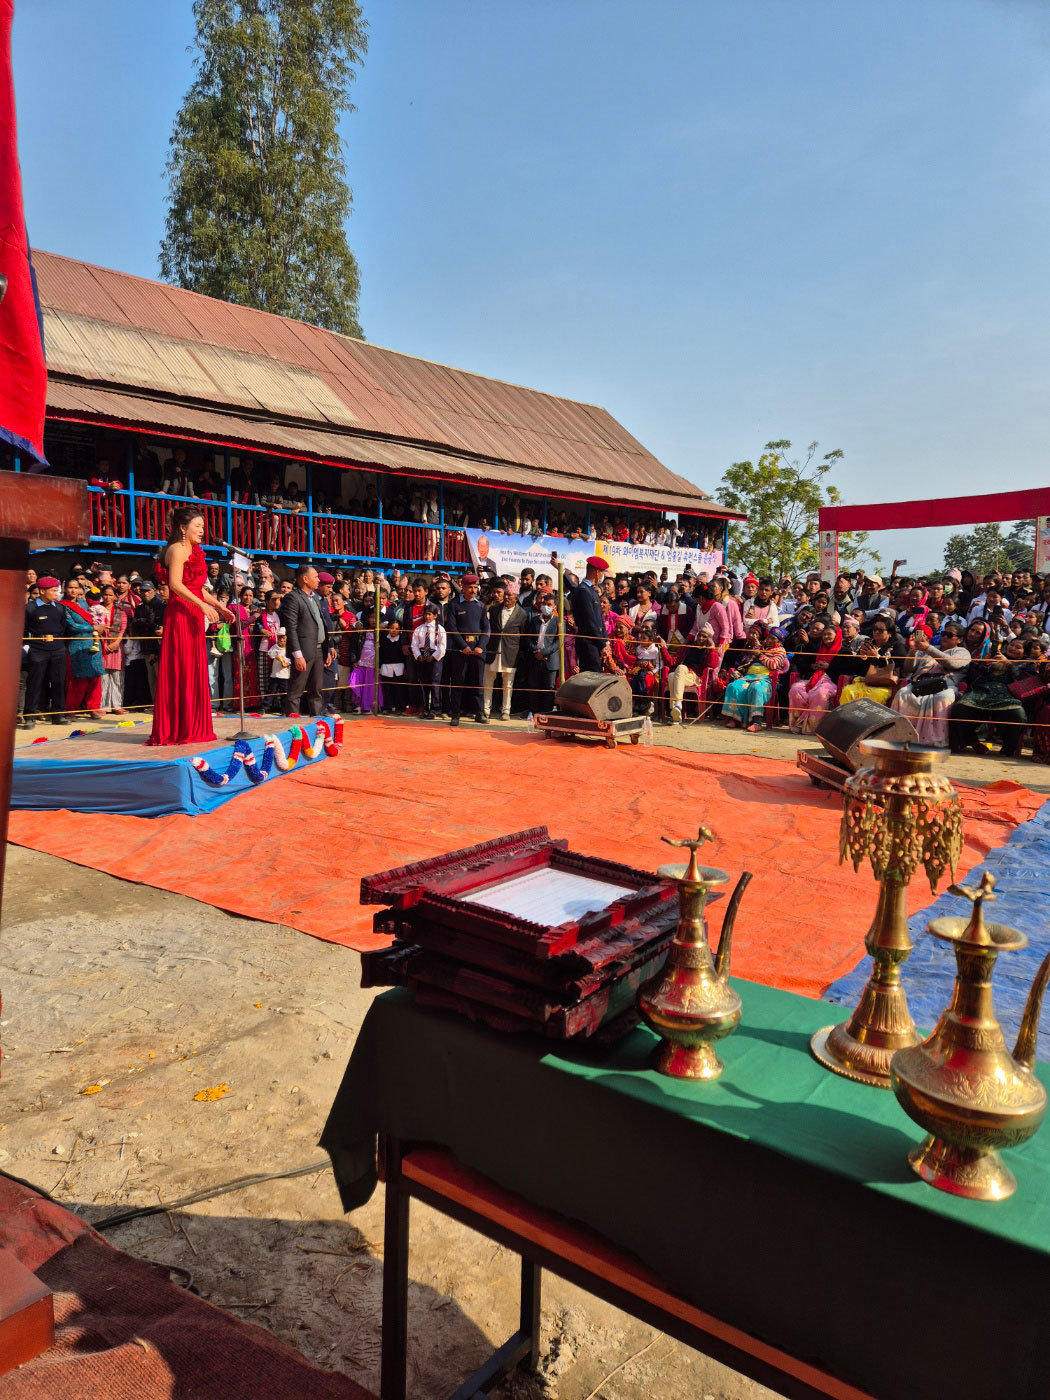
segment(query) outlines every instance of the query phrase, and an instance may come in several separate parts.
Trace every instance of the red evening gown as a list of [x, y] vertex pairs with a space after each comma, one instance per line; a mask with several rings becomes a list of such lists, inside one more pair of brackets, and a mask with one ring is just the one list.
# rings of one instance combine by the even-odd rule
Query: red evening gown
[[[216, 740], [212, 718], [205, 635], [206, 620], [200, 609], [171, 594], [165, 609], [155, 697], [152, 733], [147, 743], [154, 746], [190, 744]], [[193, 545], [183, 571], [183, 584], [200, 599], [207, 576], [206, 560], [201, 545]], [[161, 565], [157, 571], [162, 581], [166, 580], [167, 572]]]

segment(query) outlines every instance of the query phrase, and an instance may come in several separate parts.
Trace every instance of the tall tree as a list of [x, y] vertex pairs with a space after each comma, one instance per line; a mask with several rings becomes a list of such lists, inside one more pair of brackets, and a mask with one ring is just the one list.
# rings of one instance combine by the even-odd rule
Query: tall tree
[[359, 268], [345, 236], [352, 200], [338, 128], [340, 115], [352, 109], [348, 90], [366, 49], [366, 29], [358, 0], [193, 0], [196, 29], [196, 75], [175, 121], [168, 164], [170, 204], [160, 255], [161, 276], [176, 284], [205, 294], [303, 320], [361, 338], [358, 316]]
[[[817, 457], [819, 444], [813, 441], [801, 456], [789, 457], [792, 445], [788, 439], [768, 442], [757, 462], [739, 461], [726, 470], [717, 492], [720, 502], [749, 516], [747, 522], [730, 526], [730, 551], [733, 562], [774, 578], [815, 569], [819, 565], [818, 512], [822, 505], [839, 503], [841, 493], [825, 479], [845, 456], [840, 448]], [[867, 546], [868, 532], [839, 534], [839, 566], [849, 569], [863, 561], [879, 563]]]
[[1032, 568], [1034, 558], [1035, 520], [1017, 521], [1007, 533], [999, 523], [986, 523], [978, 525], [967, 534], [958, 533], [949, 537], [944, 549], [944, 567], [970, 571], [980, 575], [996, 570], [1011, 572], [1018, 569]]

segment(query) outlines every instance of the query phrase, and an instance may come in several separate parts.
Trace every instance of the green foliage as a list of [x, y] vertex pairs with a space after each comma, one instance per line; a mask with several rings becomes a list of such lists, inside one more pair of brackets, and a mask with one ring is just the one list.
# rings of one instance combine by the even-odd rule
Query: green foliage
[[[785, 574], [794, 576], [819, 567], [818, 512], [822, 505], [839, 503], [841, 493], [825, 479], [845, 456], [838, 448], [817, 459], [818, 443], [811, 443], [802, 457], [790, 458], [790, 440], [769, 441], [757, 463], [746, 461], [734, 463], [725, 473], [716, 494], [719, 501], [733, 509], [748, 513], [748, 522], [730, 525], [730, 555], [734, 564], [777, 579]], [[846, 570], [866, 561], [879, 563], [867, 548], [868, 532], [839, 534], [839, 566]]]
[[171, 200], [160, 255], [162, 277], [182, 287], [362, 337], [358, 318], [359, 270], [344, 231], [352, 201], [338, 129], [339, 116], [352, 108], [348, 91], [367, 44], [359, 0], [194, 0], [197, 56], [196, 75], [175, 121], [168, 166]]
[[1035, 520], [1018, 521], [1006, 533], [1000, 523], [987, 523], [978, 525], [968, 534], [955, 534], [949, 537], [944, 549], [944, 567], [970, 571], [977, 575], [983, 575], [994, 570], [1012, 572], [1018, 569], [1032, 568], [1034, 555]]

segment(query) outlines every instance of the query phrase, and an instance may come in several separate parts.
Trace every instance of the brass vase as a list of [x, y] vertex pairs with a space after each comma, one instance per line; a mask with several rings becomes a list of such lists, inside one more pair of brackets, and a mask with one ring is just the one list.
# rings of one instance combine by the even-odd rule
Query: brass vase
[[899, 1051], [892, 1060], [892, 1087], [904, 1111], [930, 1135], [908, 1155], [915, 1173], [940, 1190], [973, 1199], [998, 1201], [1012, 1194], [1018, 1183], [1000, 1156], [1000, 1148], [1018, 1146], [1038, 1130], [1046, 1110], [1047, 1094], [1034, 1071], [1039, 1017], [1050, 968], [1050, 955], [1043, 961], [1029, 994], [1018, 1039], [1012, 1054], [1007, 1049], [993, 1006], [992, 975], [998, 953], [1022, 949], [1029, 941], [1021, 931], [984, 920], [983, 904], [994, 899], [994, 877], [985, 873], [978, 888], [951, 885], [951, 892], [972, 900], [970, 918], [937, 918], [927, 926], [929, 934], [953, 945], [957, 963], [957, 975], [951, 1000], [930, 1037], [918, 1046]]
[[811, 1039], [812, 1054], [826, 1067], [852, 1080], [890, 1089], [890, 1062], [896, 1051], [919, 1044], [920, 1038], [908, 1009], [900, 971], [913, 946], [907, 927], [905, 891], [921, 864], [933, 891], [948, 868], [953, 873], [962, 848], [961, 811], [958, 797], [948, 779], [934, 771], [946, 754], [943, 750], [884, 740], [862, 742], [860, 753], [872, 762], [846, 780], [840, 836], [840, 862], [849, 856], [856, 871], [866, 856], [881, 886], [874, 918], [864, 942], [873, 962], [872, 972], [849, 1021], [819, 1030]]
[[743, 873], [727, 909], [716, 958], [712, 958], [703, 911], [710, 891], [727, 883], [730, 877], [724, 870], [698, 865], [697, 852], [703, 841], [713, 839], [711, 831], [701, 826], [697, 840], [662, 839], [671, 845], [690, 848], [689, 864], [659, 867], [658, 874], [679, 883], [679, 923], [659, 985], [652, 991], [641, 989], [637, 1002], [640, 1015], [661, 1040], [654, 1057], [655, 1068], [669, 1076], [712, 1081], [721, 1076], [725, 1067], [713, 1048], [716, 1041], [730, 1034], [740, 1022], [742, 1007], [740, 996], [729, 986], [732, 933], [739, 902], [752, 875]]

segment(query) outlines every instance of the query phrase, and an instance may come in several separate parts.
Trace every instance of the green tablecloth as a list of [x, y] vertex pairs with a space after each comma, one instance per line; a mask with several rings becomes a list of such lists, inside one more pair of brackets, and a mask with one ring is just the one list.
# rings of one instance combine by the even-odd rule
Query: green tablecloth
[[379, 997], [368, 1012], [322, 1137], [348, 1211], [366, 1202], [375, 1188], [375, 1134], [441, 1144], [465, 1163], [538, 1205], [578, 1220], [640, 1258], [693, 1303], [882, 1397], [1044, 1397], [1050, 1393], [1044, 1314], [1050, 1299], [1050, 1126], [1007, 1156], [1020, 1188], [1006, 1203], [975, 1203], [938, 1192], [912, 1174], [906, 1154], [922, 1135], [889, 1093], [854, 1084], [819, 1067], [807, 1050], [811, 1033], [842, 1015], [839, 1008], [737, 980], [744, 1005], [743, 1024], [720, 1048], [727, 1072], [714, 1086], [671, 1080], [647, 1068], [655, 1038], [640, 1028], [607, 1053], [558, 1049], [541, 1039], [498, 1035], [457, 1017], [420, 1009], [400, 989]]

